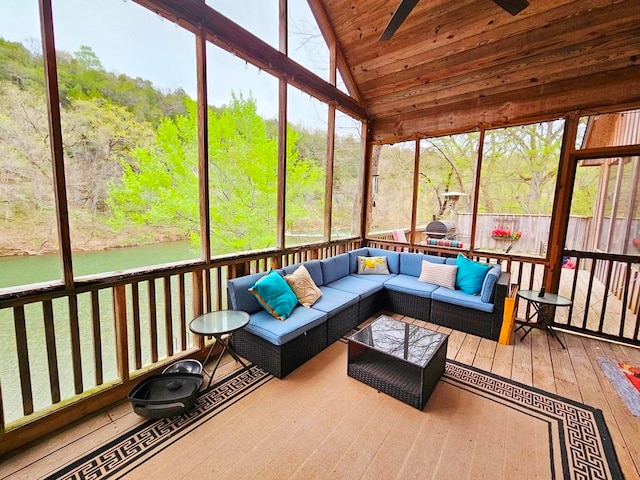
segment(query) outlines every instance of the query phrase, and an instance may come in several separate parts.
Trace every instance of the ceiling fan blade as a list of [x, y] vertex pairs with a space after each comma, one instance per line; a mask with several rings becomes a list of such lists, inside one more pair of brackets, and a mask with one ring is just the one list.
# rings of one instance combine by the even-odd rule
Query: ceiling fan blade
[[493, 0], [494, 2], [509, 13], [514, 16], [516, 15], [526, 8], [530, 3], [526, 0]]
[[402, 0], [402, 1], [394, 13], [385, 30], [380, 38], [381, 41], [385, 41], [390, 39], [416, 5], [418, 2], [418, 0]]

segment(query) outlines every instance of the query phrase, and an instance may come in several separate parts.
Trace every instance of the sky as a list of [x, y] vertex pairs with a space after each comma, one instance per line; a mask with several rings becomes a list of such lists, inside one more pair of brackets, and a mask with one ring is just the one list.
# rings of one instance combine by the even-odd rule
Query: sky
[[[91, 47], [107, 70], [149, 80], [158, 88], [165, 90], [183, 89], [192, 99], [196, 97], [195, 36], [170, 21], [148, 11], [131, 0], [52, 0], [56, 49], [76, 53], [83, 44]], [[264, 118], [277, 118], [277, 79], [211, 44], [207, 51], [208, 63], [209, 103], [216, 105], [226, 104], [231, 97], [231, 91], [256, 98], [259, 112]], [[258, 36], [270, 45], [277, 47], [278, 37], [278, 0], [207, 0], [207, 4]], [[38, 16], [38, 0], [0, 0], [0, 36], [7, 40], [21, 42], [31, 49], [41, 50], [40, 31]], [[292, 36], [289, 43], [290, 57], [327, 79], [328, 54], [326, 48], [318, 48], [318, 41], [304, 42], [305, 38]], [[326, 108], [306, 95], [290, 93], [289, 121], [311, 127], [326, 127]], [[306, 1], [291, 1], [289, 14], [292, 32], [308, 31], [315, 23]]]

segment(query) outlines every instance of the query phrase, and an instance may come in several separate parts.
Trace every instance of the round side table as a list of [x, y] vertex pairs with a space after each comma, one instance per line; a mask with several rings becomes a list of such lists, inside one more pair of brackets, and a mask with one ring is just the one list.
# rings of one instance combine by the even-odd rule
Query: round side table
[[537, 291], [527, 290], [518, 291], [517, 296], [527, 301], [533, 308], [533, 313], [527, 316], [524, 321], [516, 328], [516, 332], [521, 329], [525, 330], [525, 327], [529, 327], [521, 338], [521, 342], [525, 338], [535, 325], [532, 321], [536, 316], [541, 327], [545, 329], [549, 334], [559, 342], [563, 349], [566, 348], [553, 329], [551, 323], [547, 317], [540, 312], [542, 306], [552, 307], [554, 309], [557, 307], [568, 307], [572, 305], [572, 300], [559, 295], [551, 293], [544, 293], [541, 297]]
[[244, 311], [234, 310], [220, 310], [202, 314], [191, 321], [189, 327], [191, 331], [195, 334], [206, 336], [213, 336], [216, 341], [212, 344], [206, 357], [203, 363], [204, 366], [209, 359], [217, 342], [224, 346], [218, 357], [215, 365], [211, 373], [207, 373], [210, 377], [207, 388], [211, 385], [215, 373], [225, 352], [228, 351], [233, 358], [240, 363], [249, 371], [248, 365], [238, 356], [229, 343], [234, 332], [244, 327], [249, 323], [250, 315]]

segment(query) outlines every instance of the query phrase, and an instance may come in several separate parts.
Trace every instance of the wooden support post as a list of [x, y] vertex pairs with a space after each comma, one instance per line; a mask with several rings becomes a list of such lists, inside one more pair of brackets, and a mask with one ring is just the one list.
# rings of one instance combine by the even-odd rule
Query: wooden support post
[[211, 262], [210, 227], [209, 204], [210, 199], [209, 194], [209, 172], [208, 167], [209, 163], [208, 152], [208, 106], [206, 60], [206, 36], [204, 31], [200, 31], [196, 37], [197, 94], [198, 96], [197, 108], [198, 138], [198, 179], [200, 215], [200, 232], [201, 256], [207, 264]]
[[565, 243], [570, 212], [573, 188], [577, 162], [572, 157], [575, 145], [579, 120], [579, 116], [574, 114], [567, 117], [565, 121], [555, 194], [554, 202], [550, 224], [549, 245], [547, 256], [549, 270], [545, 277], [544, 286], [548, 292], [557, 292], [559, 287], [562, 264], [563, 247]]

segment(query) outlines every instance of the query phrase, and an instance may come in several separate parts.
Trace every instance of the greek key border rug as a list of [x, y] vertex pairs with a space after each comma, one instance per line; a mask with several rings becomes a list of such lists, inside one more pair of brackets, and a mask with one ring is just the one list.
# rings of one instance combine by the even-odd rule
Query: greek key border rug
[[[452, 361], [447, 361], [445, 374], [441, 381], [539, 419], [547, 423], [551, 458], [550, 479], [614, 479], [623, 478], [609, 433], [600, 410]], [[244, 368], [230, 375], [217, 383], [198, 398], [192, 411], [172, 419], [149, 420], [49, 476], [48, 479], [70, 479], [97, 480], [122, 477], [191, 431], [210, 420], [274, 378], [253, 364], [250, 375]]]

